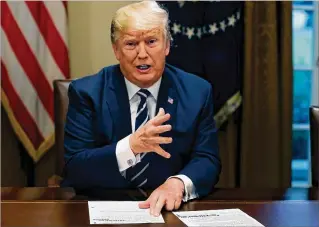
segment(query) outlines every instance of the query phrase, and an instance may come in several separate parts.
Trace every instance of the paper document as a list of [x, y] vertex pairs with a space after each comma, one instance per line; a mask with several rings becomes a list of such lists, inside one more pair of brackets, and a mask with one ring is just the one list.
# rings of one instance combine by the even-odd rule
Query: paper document
[[263, 226], [263, 225], [245, 213], [239, 209], [225, 209], [223, 210], [213, 210], [193, 211], [177, 212], [173, 212], [182, 222], [188, 226], [211, 226], [209, 227], [218, 226], [259, 226]]
[[139, 202], [123, 201], [89, 201], [88, 203], [90, 222], [90, 224], [123, 224], [154, 223], [165, 223], [162, 215], [157, 217], [151, 216], [148, 209], [141, 209], [137, 206]]

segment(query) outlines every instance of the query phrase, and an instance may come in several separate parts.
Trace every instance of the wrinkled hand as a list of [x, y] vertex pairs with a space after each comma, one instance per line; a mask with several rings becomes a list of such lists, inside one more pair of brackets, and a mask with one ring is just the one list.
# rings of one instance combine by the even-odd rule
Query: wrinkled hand
[[169, 211], [175, 210], [179, 208], [181, 204], [183, 196], [184, 190], [184, 185], [183, 181], [177, 178], [169, 178], [165, 183], [160, 186], [155, 190], [152, 193], [147, 200], [140, 203], [139, 204], [139, 208], [143, 209], [147, 209], [150, 208], [150, 214], [154, 216], [159, 216], [163, 207], [165, 206], [165, 209]]
[[130, 146], [132, 150], [135, 155], [146, 152], [155, 152], [160, 155], [166, 158], [170, 158], [170, 154], [163, 150], [158, 144], [168, 144], [172, 142], [172, 137], [162, 137], [158, 135], [171, 130], [171, 125], [161, 125], [170, 119], [170, 114], [165, 114], [164, 108], [160, 108], [159, 112], [154, 118], [150, 120], [143, 126], [139, 128], [136, 132], [131, 135], [129, 140]]

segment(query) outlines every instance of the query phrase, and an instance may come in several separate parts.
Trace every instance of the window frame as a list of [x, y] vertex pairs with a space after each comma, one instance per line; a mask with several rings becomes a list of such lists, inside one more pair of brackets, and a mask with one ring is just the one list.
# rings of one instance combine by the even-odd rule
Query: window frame
[[[293, 70], [301, 70], [312, 71], [312, 77], [311, 86], [312, 84], [311, 93], [311, 105], [319, 105], [319, 66], [318, 68], [319, 60], [319, 34], [318, 36], [319, 30], [319, 2], [313, 0], [313, 5], [309, 6], [301, 5], [293, 5], [292, 9], [313, 11], [314, 15], [314, 19], [313, 23], [314, 29], [314, 61], [312, 67], [296, 67], [293, 65]], [[299, 159], [292, 160], [291, 166], [292, 170], [303, 171], [308, 171], [308, 182], [297, 181], [292, 179], [291, 183], [293, 187], [307, 187], [311, 186], [311, 165], [310, 142], [310, 137], [308, 137], [308, 155], [307, 153], [308, 158], [307, 160]], [[292, 122], [292, 131], [308, 131], [309, 135], [310, 128], [309, 124], [300, 123], [300, 124]]]

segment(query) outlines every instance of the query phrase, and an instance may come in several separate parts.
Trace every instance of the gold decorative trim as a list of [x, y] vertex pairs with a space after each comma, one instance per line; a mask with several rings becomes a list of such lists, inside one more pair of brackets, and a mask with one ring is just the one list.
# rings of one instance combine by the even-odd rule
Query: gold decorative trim
[[227, 120], [228, 116], [234, 113], [237, 108], [241, 105], [242, 101], [242, 96], [239, 91], [238, 92], [234, 94], [231, 98], [227, 100], [225, 104], [223, 106], [214, 117], [215, 123], [216, 123], [216, 127], [218, 128]]
[[19, 123], [16, 119], [13, 113], [11, 106], [7, 97], [5, 93], [1, 87], [1, 101], [7, 114], [14, 131], [17, 136], [22, 143], [26, 150], [33, 160], [34, 162], [38, 162], [40, 159], [51, 146], [53, 146], [54, 142], [54, 132], [44, 140], [37, 150], [36, 150], [26, 134]]

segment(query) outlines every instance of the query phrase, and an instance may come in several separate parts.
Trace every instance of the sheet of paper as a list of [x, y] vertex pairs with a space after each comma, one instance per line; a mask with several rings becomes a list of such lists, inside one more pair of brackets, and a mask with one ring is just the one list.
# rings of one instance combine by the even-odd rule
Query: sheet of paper
[[173, 212], [182, 222], [188, 226], [211, 226], [209, 227], [218, 226], [259, 226], [263, 226], [263, 225], [239, 209], [225, 209], [223, 210], [209, 210], [195, 211]]
[[137, 206], [139, 202], [125, 201], [89, 201], [88, 203], [90, 222], [90, 224], [127, 224], [150, 223], [165, 223], [162, 215], [157, 217], [151, 216], [148, 209], [141, 209]]

